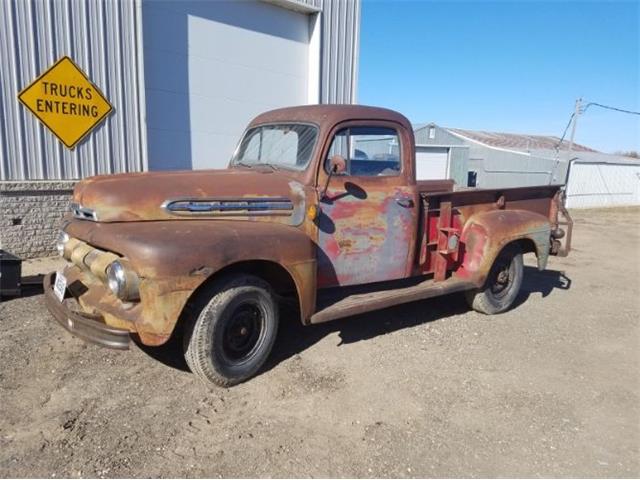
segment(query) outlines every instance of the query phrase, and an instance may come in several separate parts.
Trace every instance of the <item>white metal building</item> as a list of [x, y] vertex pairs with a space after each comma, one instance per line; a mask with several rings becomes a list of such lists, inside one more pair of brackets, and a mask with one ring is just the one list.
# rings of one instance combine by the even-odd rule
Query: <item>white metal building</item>
[[596, 151], [583, 145], [575, 144], [569, 153], [567, 143], [554, 136], [516, 134], [446, 128], [431, 123], [415, 126], [417, 149], [416, 157], [418, 174], [426, 178], [453, 178], [458, 185], [492, 188], [555, 184], [567, 184], [567, 207], [572, 208], [583, 208], [632, 205], [640, 205], [640, 160]]
[[[248, 120], [262, 111], [290, 105], [325, 103], [355, 103], [359, 43], [360, 0], [117, 0], [24, 0], [0, 2], [0, 200], [2, 204], [0, 223], [3, 247], [23, 256], [42, 255], [53, 246], [54, 230], [61, 213], [49, 204], [65, 204], [74, 181], [93, 175], [161, 169], [224, 168]], [[18, 94], [64, 55], [69, 57], [89, 78], [113, 106], [113, 112], [72, 149], [65, 147], [18, 99]], [[22, 243], [20, 239], [46, 236], [38, 248]], [[22, 211], [18, 205], [32, 194], [29, 211]], [[29, 216], [35, 204], [38, 216]]]
[[585, 152], [574, 155], [568, 174], [567, 195], [567, 206], [571, 208], [589, 208], [600, 207], [640, 205], [640, 160], [619, 156]]

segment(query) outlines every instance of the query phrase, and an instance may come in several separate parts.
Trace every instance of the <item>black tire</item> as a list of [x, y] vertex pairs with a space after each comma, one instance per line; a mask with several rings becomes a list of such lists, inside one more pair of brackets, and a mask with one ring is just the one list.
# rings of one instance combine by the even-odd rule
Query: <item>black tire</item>
[[195, 313], [186, 328], [183, 342], [186, 362], [192, 372], [203, 380], [224, 387], [235, 385], [255, 375], [267, 360], [276, 338], [278, 326], [278, 305], [269, 284], [257, 277], [250, 275], [238, 274], [225, 277], [214, 283], [203, 294], [194, 306]]
[[469, 305], [476, 311], [489, 315], [501, 313], [507, 310], [512, 306], [518, 295], [522, 284], [524, 272], [522, 249], [516, 244], [508, 244], [497, 256], [482, 289], [465, 292]]

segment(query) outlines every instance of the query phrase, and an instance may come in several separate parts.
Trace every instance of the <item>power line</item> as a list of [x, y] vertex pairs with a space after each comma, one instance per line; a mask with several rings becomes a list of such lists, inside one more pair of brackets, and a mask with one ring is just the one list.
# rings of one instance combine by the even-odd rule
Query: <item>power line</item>
[[573, 119], [575, 115], [575, 112], [571, 114], [563, 133], [558, 143], [556, 144], [555, 148], [557, 151], [564, 140], [564, 139]]
[[[640, 112], [628, 110], [616, 107], [601, 104], [594, 102], [588, 102], [583, 108], [579, 109], [579, 114], [585, 113], [589, 107], [594, 106], [602, 108], [623, 113], [635, 115], [640, 115]], [[576, 115], [576, 112], [573, 112], [570, 117], [562, 135], [559, 141], [555, 146], [555, 150], [558, 151], [560, 146], [564, 140], [564, 139], [569, 128]]]
[[638, 115], [640, 115], [640, 112], [628, 110], [616, 107], [614, 107], [597, 103], [593, 102], [591, 102], [586, 105], [582, 111], [582, 113], [586, 112], [587, 109], [591, 106], [596, 106], [602, 108], [629, 114]]

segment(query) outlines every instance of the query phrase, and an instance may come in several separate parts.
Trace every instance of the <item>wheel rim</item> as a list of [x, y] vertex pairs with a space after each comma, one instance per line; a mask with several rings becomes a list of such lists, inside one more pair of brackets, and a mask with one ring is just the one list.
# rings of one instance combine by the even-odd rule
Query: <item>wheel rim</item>
[[500, 256], [495, 262], [491, 272], [490, 285], [490, 290], [493, 297], [499, 299], [505, 297], [509, 292], [515, 277], [515, 265], [511, 257]]
[[251, 356], [257, 348], [260, 340], [264, 325], [264, 314], [258, 305], [252, 302], [246, 302], [237, 306], [231, 314], [229, 320], [224, 328], [223, 339], [223, 351], [226, 358], [230, 361], [236, 363], [241, 362]]

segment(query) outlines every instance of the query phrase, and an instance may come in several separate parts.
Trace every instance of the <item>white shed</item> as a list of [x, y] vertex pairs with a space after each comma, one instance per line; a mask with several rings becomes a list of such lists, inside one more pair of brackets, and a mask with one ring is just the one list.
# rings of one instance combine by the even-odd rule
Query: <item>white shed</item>
[[572, 208], [585, 208], [640, 205], [640, 160], [613, 155], [585, 153], [578, 154], [571, 162], [568, 171], [567, 192], [567, 207]]

